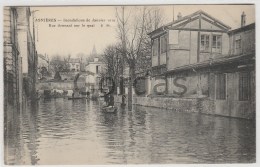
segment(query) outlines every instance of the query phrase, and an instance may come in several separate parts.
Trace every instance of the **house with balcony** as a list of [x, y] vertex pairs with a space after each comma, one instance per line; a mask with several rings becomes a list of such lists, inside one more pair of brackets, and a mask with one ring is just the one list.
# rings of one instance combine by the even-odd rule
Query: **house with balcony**
[[237, 29], [233, 30], [227, 25], [219, 20], [200, 10], [190, 15], [183, 17], [179, 14], [177, 20], [161, 27], [148, 34], [151, 38], [152, 42], [152, 70], [151, 93], [155, 95], [162, 95], [174, 98], [187, 98], [202, 99], [198, 110], [205, 113], [235, 117], [249, 118], [253, 118], [255, 113], [255, 60], [255, 24], [245, 25], [245, 14], [241, 14], [241, 27]]

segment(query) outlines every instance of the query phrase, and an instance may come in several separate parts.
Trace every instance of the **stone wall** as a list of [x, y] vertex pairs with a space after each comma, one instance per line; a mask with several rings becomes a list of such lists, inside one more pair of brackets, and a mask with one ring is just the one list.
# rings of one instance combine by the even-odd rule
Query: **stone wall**
[[[134, 98], [133, 96], [133, 104], [147, 107], [151, 107], [163, 109], [170, 110], [178, 112], [192, 112], [205, 114], [214, 115], [225, 116], [238, 118], [253, 119], [255, 117], [254, 113], [249, 112], [251, 113], [245, 112], [248, 114], [242, 114], [238, 112], [234, 113], [231, 115], [226, 115], [225, 112], [216, 112], [216, 105], [215, 100], [212, 100], [206, 97], [207, 98], [176, 98], [160, 96], [154, 97], [139, 97], [135, 96]], [[121, 103], [122, 97], [118, 95], [119, 96], [115, 96], [115, 102], [120, 103]], [[126, 101], [127, 103], [127, 98]]]
[[72, 90], [73, 88], [73, 82], [41, 82], [37, 84], [37, 90], [46, 90], [57, 89], [64, 90], [62, 89], [67, 90]]
[[[139, 105], [149, 107], [154, 107], [159, 108], [176, 111], [181, 112], [197, 112], [197, 99], [182, 99], [178, 98], [162, 97], [133, 97], [133, 104], [135, 105]], [[115, 98], [115, 102], [121, 103], [121, 96], [116, 96]], [[127, 103], [127, 98], [126, 101]]]
[[170, 110], [172, 110], [180, 112], [195, 112], [197, 111], [196, 104], [196, 99], [184, 99], [165, 97], [134, 97], [133, 104], [138, 105], [147, 106], [151, 107], [162, 108]]

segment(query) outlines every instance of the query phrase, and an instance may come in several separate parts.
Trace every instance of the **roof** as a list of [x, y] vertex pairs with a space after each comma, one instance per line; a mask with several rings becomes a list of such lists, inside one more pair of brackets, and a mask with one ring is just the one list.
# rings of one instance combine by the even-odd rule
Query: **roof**
[[238, 33], [243, 31], [255, 29], [255, 23], [253, 23], [248, 25], [232, 30], [227, 33], [231, 34]]
[[92, 61], [94, 62], [89, 62], [84, 66], [87, 66], [91, 64], [105, 64], [103, 62], [99, 61], [96, 62]]
[[86, 73], [85, 74], [94, 76], [96, 74], [92, 72], [87, 70], [86, 72], [82, 72], [82, 73]]
[[89, 62], [89, 64], [103, 64], [103, 62], [99, 61], [95, 62]]
[[49, 62], [49, 58], [48, 57], [41, 54], [37, 54], [38, 58], [40, 58], [45, 61], [48, 62]]
[[225, 24], [221, 21], [213, 17], [207, 13], [201, 10], [198, 11], [189, 15], [183, 17], [179, 19], [174, 21], [162, 26], [159, 28], [147, 34], [150, 35], [151, 35], [155, 33], [156, 32], [161, 31], [168, 28], [172, 27], [178, 23], [182, 22], [186, 20], [187, 21], [196, 16], [200, 15], [204, 15], [209, 18], [213, 20], [219, 24], [224, 28], [228, 30], [229, 29], [231, 29], [231, 27]]
[[180, 67], [175, 68], [164, 73], [167, 74], [175, 72], [188, 70], [192, 69], [196, 69], [201, 68], [213, 66], [225, 64], [236, 62], [245, 62], [245, 60], [250, 59], [254, 59], [255, 53], [254, 55], [254, 51], [253, 53], [244, 54], [237, 56], [238, 55], [234, 56], [221, 57], [217, 59], [208, 60], [201, 62], [189, 65], [185, 65]]
[[74, 59], [70, 59], [69, 62], [70, 63], [80, 63], [80, 59], [76, 59], [78, 58]]

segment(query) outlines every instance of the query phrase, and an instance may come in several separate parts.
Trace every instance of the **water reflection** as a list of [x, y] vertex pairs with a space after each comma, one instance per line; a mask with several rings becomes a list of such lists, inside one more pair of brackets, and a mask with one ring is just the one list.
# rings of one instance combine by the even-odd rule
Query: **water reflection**
[[5, 162], [8, 164], [42, 164], [50, 165], [61, 164], [125, 164], [129, 163], [134, 164], [183, 163], [224, 163], [255, 162], [255, 123], [252, 121], [222, 117], [216, 117], [191, 113], [181, 113], [137, 106], [135, 106], [131, 112], [124, 110], [113, 113], [105, 113], [100, 110], [99, 103], [85, 100], [69, 100], [61, 99], [42, 100], [25, 108], [19, 113], [7, 113], [8, 120], [6, 120], [5, 141]]

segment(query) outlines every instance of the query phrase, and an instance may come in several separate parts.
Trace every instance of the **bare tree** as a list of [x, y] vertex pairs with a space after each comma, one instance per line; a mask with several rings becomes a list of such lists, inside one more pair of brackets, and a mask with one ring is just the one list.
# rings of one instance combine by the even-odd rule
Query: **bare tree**
[[117, 45], [110, 45], [106, 47], [103, 54], [101, 56], [101, 61], [105, 64], [104, 69], [104, 74], [102, 75], [111, 77], [115, 80], [119, 75], [120, 71], [120, 69], [122, 65], [120, 61], [120, 53]]
[[141, 52], [137, 59], [136, 64], [136, 72], [143, 73], [148, 71], [146, 70], [150, 70], [152, 63], [151, 59], [152, 53], [152, 42], [150, 38], [147, 34], [158, 28], [162, 26], [165, 21], [164, 15], [162, 10], [160, 8], [156, 7], [148, 7], [145, 19], [145, 24], [146, 22], [144, 29], [145, 31], [144, 38], [143, 42], [141, 46], [142, 47]]
[[133, 82], [135, 78], [135, 74], [136, 70], [143, 66], [136, 62], [142, 62], [148, 60], [151, 55], [151, 41], [147, 33], [159, 27], [163, 19], [162, 13], [159, 9], [144, 7], [127, 7], [121, 6], [123, 7], [116, 8], [117, 28], [118, 37], [121, 43], [121, 52], [124, 59], [127, 63], [129, 67], [129, 73], [128, 96], [128, 109], [132, 111], [132, 88]]
[[69, 66], [68, 62], [70, 58], [70, 57], [69, 55], [67, 59], [65, 58], [62, 59], [63, 56], [58, 55], [54, 55], [50, 61], [50, 66], [56, 77], [54, 77], [59, 79], [61, 77], [57, 77], [61, 74], [58, 73], [63, 72], [68, 72], [69, 70]]
[[163, 12], [160, 8], [156, 7], [152, 7], [148, 8], [148, 11], [146, 17], [146, 24], [145, 28], [147, 34], [148, 33], [162, 26], [165, 21], [164, 13]]
[[103, 53], [102, 55], [101, 53], [100, 59], [104, 64], [104, 66], [102, 72], [101, 71], [100, 76], [104, 78], [109, 77], [112, 79], [113, 79], [115, 85], [113, 86], [117, 87], [120, 76], [122, 76], [122, 72], [123, 64], [121, 57], [121, 53], [119, 49], [119, 45], [110, 45], [106, 47]]
[[80, 63], [80, 71], [85, 71], [85, 67], [87, 62], [86, 59], [86, 58], [89, 56], [83, 53], [79, 53], [75, 56], [79, 59]]
[[136, 60], [141, 51], [141, 46], [143, 41], [143, 37], [145, 32], [145, 21], [146, 7], [139, 8], [137, 7], [131, 7], [129, 11], [127, 13], [126, 11], [126, 7], [122, 6], [124, 7], [116, 8], [116, 15], [118, 26], [118, 31], [119, 39], [120, 39], [122, 43], [122, 47], [121, 51], [124, 58], [127, 62], [129, 67], [129, 73], [128, 94], [128, 109], [132, 111], [132, 87], [135, 76], [136, 62]]

